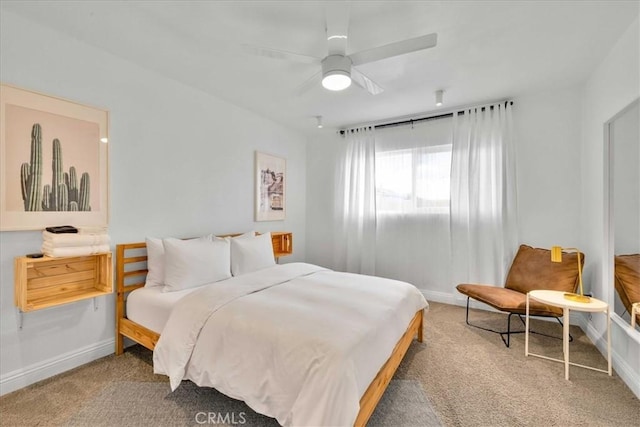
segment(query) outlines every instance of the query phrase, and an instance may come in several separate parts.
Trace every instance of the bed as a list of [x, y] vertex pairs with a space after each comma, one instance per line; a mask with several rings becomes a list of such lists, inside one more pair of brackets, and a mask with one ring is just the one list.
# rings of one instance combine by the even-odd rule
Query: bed
[[283, 425], [317, 424], [365, 426], [415, 336], [420, 343], [423, 338], [423, 310], [428, 304], [412, 285], [386, 279], [335, 272], [311, 264], [293, 263], [276, 266], [220, 281], [212, 285], [166, 293], [145, 286], [147, 254], [145, 242], [117, 245], [116, 354], [123, 354], [125, 336], [154, 351], [154, 371], [169, 376], [172, 390], [185, 378], [201, 386], [214, 387], [230, 397], [243, 400], [256, 411], [275, 418]]

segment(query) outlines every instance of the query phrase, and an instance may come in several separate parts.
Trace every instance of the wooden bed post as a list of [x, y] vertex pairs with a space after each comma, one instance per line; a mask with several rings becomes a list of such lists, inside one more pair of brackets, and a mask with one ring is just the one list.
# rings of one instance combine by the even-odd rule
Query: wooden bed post
[[124, 279], [123, 275], [124, 271], [124, 255], [125, 247], [121, 245], [117, 245], [116, 252], [116, 318], [115, 341], [115, 355], [121, 355], [124, 350], [124, 339], [120, 332], [121, 320], [124, 316]]
[[[115, 355], [121, 355], [124, 351], [124, 336], [134, 339], [137, 343], [141, 341], [136, 332], [132, 333], [129, 326], [134, 323], [126, 318], [125, 301], [126, 294], [134, 290], [144, 286], [147, 272], [146, 268], [125, 271], [126, 264], [146, 263], [147, 259], [146, 254], [138, 256], [127, 256], [126, 250], [138, 250], [147, 248], [145, 241], [140, 243], [120, 244], [116, 245], [116, 316], [115, 339]], [[154, 335], [150, 338], [157, 340], [158, 335], [141, 327], [146, 335]], [[131, 284], [125, 284], [125, 279], [135, 277], [135, 280], [130, 280]], [[149, 349], [149, 343], [145, 346]]]

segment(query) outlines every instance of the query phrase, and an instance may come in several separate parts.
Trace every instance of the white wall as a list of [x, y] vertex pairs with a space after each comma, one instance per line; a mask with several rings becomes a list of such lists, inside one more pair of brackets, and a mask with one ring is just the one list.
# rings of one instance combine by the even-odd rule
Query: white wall
[[537, 247], [550, 247], [554, 245], [573, 247], [579, 245], [580, 193], [580, 138], [581, 86], [577, 85], [566, 89], [539, 93], [514, 99], [514, 132], [516, 140], [517, 160], [516, 174], [517, 178], [518, 227], [519, 242]]
[[[114, 56], [3, 10], [1, 15], [0, 76], [3, 82], [110, 110], [110, 172], [111, 214], [109, 230], [113, 244], [143, 240], [145, 236], [194, 236], [207, 233], [282, 230], [294, 232], [294, 255], [286, 260], [305, 260], [306, 159], [306, 138], [262, 117], [125, 61]], [[98, 310], [94, 312], [93, 301], [86, 301], [26, 314], [23, 329], [18, 331], [16, 309], [13, 305], [13, 257], [40, 250], [40, 232], [0, 232], [0, 393], [5, 393], [51, 375], [113, 352], [114, 326], [114, 296], [98, 298]], [[253, 218], [254, 198], [254, 153], [255, 149], [287, 158], [288, 186], [287, 219], [283, 222], [254, 223]]]
[[323, 129], [316, 137], [309, 140], [307, 147], [307, 226], [306, 234], [307, 240], [306, 256], [308, 262], [334, 269], [334, 234], [335, 230], [334, 215], [336, 191], [336, 169], [345, 145], [345, 141], [343, 137], [337, 134], [335, 130]]
[[[590, 254], [595, 266], [588, 273], [596, 296], [613, 303], [612, 281], [606, 266], [609, 261], [605, 249], [608, 243], [608, 236], [605, 236], [604, 211], [604, 132], [603, 127], [606, 122], [640, 95], [640, 39], [639, 20], [636, 19], [593, 72], [585, 85], [582, 118], [582, 160], [581, 213], [582, 247]], [[630, 327], [613, 322], [612, 342], [614, 358], [614, 368], [640, 398], [640, 334], [630, 331]], [[601, 338], [606, 330], [606, 325], [602, 316], [595, 316], [588, 326], [588, 332], [593, 340], [597, 340], [603, 353], [606, 348]]]

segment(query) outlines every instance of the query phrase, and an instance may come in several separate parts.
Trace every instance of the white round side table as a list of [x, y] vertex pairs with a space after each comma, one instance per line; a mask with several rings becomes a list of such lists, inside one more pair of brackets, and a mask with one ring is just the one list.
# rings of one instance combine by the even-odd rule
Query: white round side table
[[[545, 359], [564, 363], [565, 367], [565, 379], [569, 380], [569, 365], [571, 365], [606, 373], [612, 376], [611, 353], [611, 345], [609, 305], [602, 301], [592, 297], [588, 303], [577, 302], [564, 298], [565, 292], [561, 291], [547, 290], [535, 290], [527, 293], [526, 302], [525, 345], [525, 356], [533, 356]], [[600, 312], [605, 313], [607, 322], [607, 355], [608, 369], [606, 370], [570, 362], [569, 359], [569, 316], [570, 310], [585, 312]], [[562, 360], [528, 352], [529, 350], [529, 307], [530, 297], [542, 303], [558, 307], [563, 309], [563, 349], [564, 359]]]

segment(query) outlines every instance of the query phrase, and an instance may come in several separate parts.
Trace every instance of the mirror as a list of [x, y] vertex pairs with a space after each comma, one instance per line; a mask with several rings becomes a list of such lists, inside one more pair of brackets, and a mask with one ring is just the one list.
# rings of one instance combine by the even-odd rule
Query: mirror
[[[610, 302], [612, 307], [612, 316], [630, 326], [632, 318], [632, 303], [640, 301], [640, 281], [638, 277], [640, 265], [640, 99], [636, 100], [605, 124], [605, 145], [608, 154], [605, 165], [608, 170], [609, 246], [613, 252], [609, 254], [612, 281]], [[636, 323], [636, 332], [640, 338], [640, 324]]]

